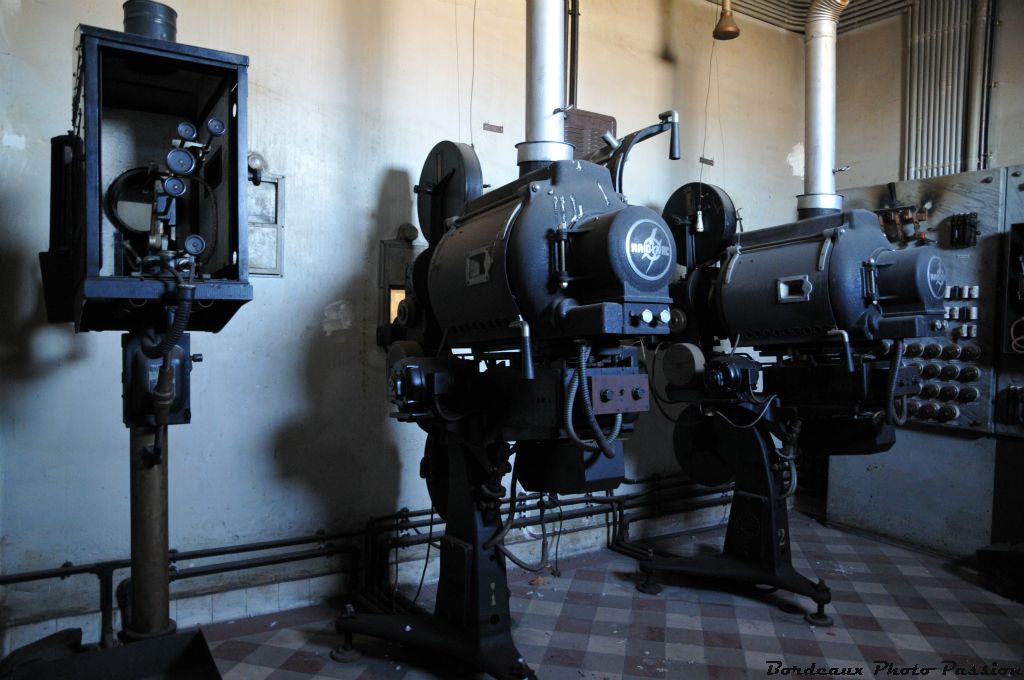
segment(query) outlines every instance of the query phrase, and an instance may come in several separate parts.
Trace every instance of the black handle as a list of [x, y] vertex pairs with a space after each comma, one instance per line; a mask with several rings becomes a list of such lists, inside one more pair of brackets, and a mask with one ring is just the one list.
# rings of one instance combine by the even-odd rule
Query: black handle
[[673, 160], [677, 160], [681, 158], [679, 131], [679, 119], [678, 112], [674, 110], [669, 110], [659, 115], [659, 119], [670, 125], [670, 146], [669, 157]]

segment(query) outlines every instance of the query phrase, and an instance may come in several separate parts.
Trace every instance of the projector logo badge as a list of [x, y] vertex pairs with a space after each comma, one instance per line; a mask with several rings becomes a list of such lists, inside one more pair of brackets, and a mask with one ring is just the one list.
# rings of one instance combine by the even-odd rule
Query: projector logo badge
[[927, 278], [931, 291], [935, 297], [939, 298], [943, 297], [946, 281], [946, 276], [941, 259], [937, 256], [932, 256], [928, 264], [927, 271]]
[[650, 281], [660, 280], [673, 264], [671, 241], [671, 236], [663, 226], [649, 219], [644, 219], [633, 224], [627, 232], [626, 245], [627, 260], [633, 272], [645, 280]]

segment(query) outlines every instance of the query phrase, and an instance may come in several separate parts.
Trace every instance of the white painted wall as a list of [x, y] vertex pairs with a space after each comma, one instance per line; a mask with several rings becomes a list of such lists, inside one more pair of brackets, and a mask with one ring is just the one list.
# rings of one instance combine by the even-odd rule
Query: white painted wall
[[901, 176], [902, 134], [904, 115], [903, 103], [905, 84], [903, 43], [905, 18], [900, 15], [839, 35], [837, 49], [837, 167], [849, 166], [849, 170], [836, 175], [837, 189], [867, 186], [899, 180]]
[[[383, 376], [384, 355], [374, 344], [377, 242], [414, 215], [412, 187], [428, 149], [440, 139], [475, 140], [487, 181], [496, 187], [516, 176], [514, 144], [523, 136], [524, 7], [510, 0], [223, 1], [177, 0], [180, 41], [250, 55], [250, 148], [265, 155], [270, 171], [287, 176], [286, 277], [254, 280], [255, 297], [219, 335], [194, 334], [192, 347], [207, 358], [192, 374], [193, 423], [170, 429], [171, 546], [185, 549], [357, 526], [371, 515], [430, 503], [417, 473], [422, 441], [418, 428], [389, 421]], [[127, 432], [120, 421], [120, 354], [118, 333], [73, 335], [70, 329], [45, 326], [36, 253], [47, 247], [49, 138], [69, 128], [74, 32], [78, 22], [118, 29], [121, 19], [120, 0], [0, 0], [0, 359], [0, 557], [4, 573], [127, 555], [129, 542]], [[681, 110], [684, 161], [667, 161], [667, 137], [650, 142], [631, 159], [625, 186], [631, 201], [660, 208], [674, 187], [698, 177], [715, 6], [701, 0], [584, 0], [579, 104], [617, 116], [620, 134], [653, 122], [665, 108]], [[727, 186], [752, 228], [790, 220], [801, 185], [784, 158], [802, 136], [802, 48], [799, 36], [744, 19], [742, 39], [716, 45], [708, 110], [706, 154], [717, 161], [702, 179]], [[1, 622], [23, 621], [95, 607], [96, 584], [90, 577], [7, 588]], [[666, 427], [651, 416], [629, 448], [631, 473], [674, 469]], [[323, 328], [324, 311], [331, 306], [351, 322], [346, 329], [328, 333]], [[483, 121], [504, 124], [504, 135], [481, 131]]]

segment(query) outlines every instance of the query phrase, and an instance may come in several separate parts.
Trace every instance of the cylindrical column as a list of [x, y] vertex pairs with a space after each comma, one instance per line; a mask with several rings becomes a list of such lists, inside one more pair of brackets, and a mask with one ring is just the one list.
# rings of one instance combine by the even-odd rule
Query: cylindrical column
[[564, 115], [559, 109], [564, 108], [565, 86], [565, 26], [566, 10], [564, 0], [526, 0], [526, 140], [518, 145], [518, 162], [522, 171], [528, 171], [545, 163], [573, 158], [573, 146], [564, 142]]
[[130, 433], [131, 586], [132, 604], [131, 620], [125, 623], [125, 633], [132, 638], [152, 637], [173, 632], [176, 624], [170, 619], [169, 597], [168, 478], [166, 448], [166, 436], [162, 438], [164, 443], [158, 460], [151, 452], [157, 429], [153, 427], [131, 427]]
[[836, 110], [836, 45], [839, 16], [850, 0], [813, 0], [808, 12], [805, 28], [805, 172], [804, 194], [798, 197], [798, 213], [801, 218], [836, 212], [842, 210], [842, 197], [835, 194], [835, 181], [833, 171], [835, 166]]

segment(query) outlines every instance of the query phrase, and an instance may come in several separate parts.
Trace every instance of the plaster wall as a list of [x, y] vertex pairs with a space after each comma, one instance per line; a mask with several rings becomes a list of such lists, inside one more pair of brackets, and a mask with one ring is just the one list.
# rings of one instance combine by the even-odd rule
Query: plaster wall
[[[383, 375], [384, 355], [375, 345], [377, 243], [415, 215], [412, 189], [427, 151], [441, 138], [475, 143], [487, 183], [497, 187], [516, 176], [514, 143], [523, 140], [524, 4], [505, 0], [396, 0], [381, 1], [175, 0], [181, 42], [250, 55], [250, 148], [266, 157], [270, 171], [287, 177], [284, 278], [253, 280], [255, 296], [219, 335], [195, 334], [191, 344], [207, 359], [192, 374], [193, 422], [170, 430], [170, 533], [172, 546], [181, 550], [358, 526], [371, 515], [430, 505], [417, 469], [423, 444], [419, 429], [389, 420]], [[71, 328], [46, 326], [36, 253], [48, 246], [49, 138], [68, 129], [73, 75], [73, 34], [77, 23], [120, 28], [120, 0], [0, 0], [0, 263], [0, 564], [4, 573], [125, 556], [129, 546], [127, 432], [120, 421], [120, 354], [118, 333], [73, 334]], [[741, 40], [711, 46], [716, 7], [701, 0], [586, 0], [582, 7], [580, 107], [614, 114], [621, 134], [656, 121], [661, 110], [681, 110], [683, 161], [667, 160], [667, 137], [648, 142], [628, 163], [626, 192], [632, 202], [660, 208], [674, 188], [701, 176], [700, 152], [716, 161], [701, 178], [728, 188], [751, 228], [792, 220], [801, 182], [785, 159], [802, 137], [802, 48], [799, 36], [746, 19]], [[90, 610], [96, 603], [94, 580], [85, 577], [6, 588], [0, 621], [10, 624]], [[674, 469], [668, 424], [651, 415], [628, 446], [630, 474]], [[482, 131], [484, 121], [504, 126], [503, 135]]]

